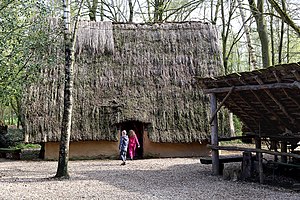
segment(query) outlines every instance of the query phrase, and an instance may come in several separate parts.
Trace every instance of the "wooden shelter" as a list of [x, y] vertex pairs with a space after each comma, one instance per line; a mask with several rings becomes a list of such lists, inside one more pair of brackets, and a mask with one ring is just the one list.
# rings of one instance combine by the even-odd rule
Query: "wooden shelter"
[[[209, 151], [206, 146], [207, 140], [210, 136], [207, 122], [209, 115], [209, 99], [196, 87], [194, 77], [198, 76], [202, 77], [217, 76], [222, 74], [220, 52], [215, 27], [210, 24], [198, 22], [147, 24], [130, 24], [103, 22], [80, 22], [78, 33], [76, 51], [74, 94], [74, 104], [70, 150], [70, 158], [87, 158], [116, 157], [118, 153], [118, 142], [120, 131], [132, 129], [136, 131], [142, 147], [137, 154], [141, 157], [153, 157], [192, 156], [207, 155]], [[60, 139], [60, 133], [63, 105], [63, 54], [59, 46], [52, 45], [49, 49], [50, 55], [57, 55], [54, 63], [41, 70], [41, 78], [33, 84], [26, 86], [22, 103], [25, 122], [24, 130], [30, 142], [45, 144], [45, 159], [56, 159], [58, 155], [58, 143]], [[219, 132], [226, 133], [226, 112], [219, 114], [221, 124]], [[57, 27], [58, 22], [52, 19], [51, 27]]]
[[[272, 154], [282, 156], [281, 162], [287, 162], [287, 157], [291, 157], [300, 158], [295, 152], [287, 153], [287, 145], [290, 144], [294, 149], [300, 140], [300, 63], [291, 63], [273, 66], [265, 69], [256, 70], [250, 72], [236, 73], [225, 76], [205, 78], [198, 78], [198, 82], [200, 86], [205, 94], [210, 94], [211, 108], [212, 116], [210, 120], [212, 134], [211, 138], [213, 151], [212, 155], [213, 167], [213, 174], [220, 174], [218, 167], [219, 163], [219, 158], [218, 149], [231, 150]], [[218, 145], [217, 123], [215, 114], [222, 105], [223, 105], [239, 117], [244, 125], [244, 133], [252, 135], [256, 140], [256, 148], [252, 149], [232, 147], [223, 147]], [[261, 139], [266, 139], [281, 143], [281, 152], [261, 150]], [[219, 105], [216, 104], [219, 100]]]

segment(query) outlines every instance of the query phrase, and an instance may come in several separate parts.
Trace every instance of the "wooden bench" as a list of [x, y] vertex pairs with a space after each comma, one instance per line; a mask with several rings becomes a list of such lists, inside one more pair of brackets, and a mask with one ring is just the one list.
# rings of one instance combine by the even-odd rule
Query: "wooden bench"
[[[243, 161], [243, 156], [220, 156], [219, 159], [219, 170], [221, 174], [223, 173], [224, 165], [224, 163], [241, 162]], [[200, 163], [205, 164], [212, 164], [212, 158], [210, 157], [201, 157], [200, 159]]]
[[3, 148], [0, 148], [0, 157], [3, 158], [7, 158], [11, 157], [13, 159], [20, 160], [21, 149], [4, 148]]

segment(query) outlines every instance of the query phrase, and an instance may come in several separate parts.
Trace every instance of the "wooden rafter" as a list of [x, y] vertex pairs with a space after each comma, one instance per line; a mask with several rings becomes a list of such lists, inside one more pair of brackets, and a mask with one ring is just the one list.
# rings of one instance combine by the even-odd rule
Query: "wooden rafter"
[[[272, 123], [269, 118], [268, 118], [260, 112], [256, 110], [254, 105], [253, 105], [243, 97], [239, 94], [236, 95], [246, 104], [251, 108], [252, 108], [252, 110], [263, 118], [263, 119], [271, 124], [272, 124]], [[276, 125], [277, 128], [283, 130], [285, 129], [282, 127], [280, 127]]]
[[[263, 100], [261, 100], [261, 99], [255, 92], [251, 90], [251, 92], [253, 95], [257, 100], [264, 108], [267, 111], [274, 116], [276, 120], [281, 121], [279, 122], [285, 126], [285, 128], [286, 128], [290, 127], [282, 120], [281, 119], [276, 113], [265, 104]], [[244, 80], [243, 79], [239, 79], [240, 82], [244, 84], [246, 84]], [[281, 130], [284, 128], [280, 128]]]
[[[287, 89], [282, 89], [283, 93], [285, 94], [287, 98], [291, 100], [292, 102], [296, 104], [298, 108], [300, 108], [300, 104], [292, 97], [290, 96], [286, 90]], [[281, 78], [277, 75], [276, 71], [273, 71], [273, 73], [278, 83], [282, 82], [281, 81]]]
[[[251, 118], [258, 127], [260, 125], [258, 124], [256, 119], [251, 116], [250, 116], [245, 112], [243, 108], [237, 104], [232, 100], [233, 101], [229, 102], [239, 109], [241, 113], [245, 113], [243, 114], [249, 116], [249, 118]], [[246, 125], [250, 130], [251, 128], [250, 127], [246, 121], [243, 121], [244, 125], [245, 123]], [[252, 130], [251, 130], [252, 132], [254, 131]]]
[[[292, 117], [290, 115], [286, 110], [284, 106], [279, 102], [269, 90], [264, 89], [264, 90], [271, 99], [279, 106], [280, 110], [282, 110], [282, 111], [291, 122], [294, 126], [295, 124], [295, 119]], [[257, 82], [261, 85], [265, 85], [264, 84], [260, 77], [256, 76], [255, 78]]]

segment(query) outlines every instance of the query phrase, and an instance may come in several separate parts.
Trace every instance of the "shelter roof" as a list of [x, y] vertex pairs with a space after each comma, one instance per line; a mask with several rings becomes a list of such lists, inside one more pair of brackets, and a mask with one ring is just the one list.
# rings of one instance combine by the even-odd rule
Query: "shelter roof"
[[245, 126], [244, 133], [249, 131], [258, 135], [273, 138], [296, 137], [300, 137], [300, 62], [297, 63], [284, 64], [268, 67], [270, 68], [256, 70], [249, 72], [235, 73], [224, 76], [205, 78], [197, 78], [197, 82], [206, 94], [210, 93], [214, 93], [219, 101], [240, 118]]

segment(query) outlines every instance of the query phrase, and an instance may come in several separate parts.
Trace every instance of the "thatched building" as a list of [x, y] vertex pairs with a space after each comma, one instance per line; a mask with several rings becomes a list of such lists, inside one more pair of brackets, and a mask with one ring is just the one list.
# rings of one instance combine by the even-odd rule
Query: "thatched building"
[[[209, 153], [205, 143], [209, 137], [209, 126], [207, 122], [210, 114], [208, 99], [194, 84], [194, 76], [207, 77], [221, 75], [222, 70], [216, 30], [211, 24], [198, 22], [147, 24], [113, 24], [109, 22], [81, 22], [77, 37], [74, 91], [74, 104], [70, 150], [70, 158], [87, 158], [116, 157], [118, 153], [118, 142], [120, 130], [135, 129], [142, 147], [137, 154], [141, 157], [153, 157], [194, 156], [205, 155]], [[30, 142], [45, 144], [45, 159], [57, 159], [63, 107], [63, 54], [60, 49], [50, 48], [50, 54], [57, 55], [56, 63], [42, 70], [41, 78], [38, 82], [26, 87], [26, 91], [23, 99], [23, 107], [25, 122], [25, 130]], [[225, 115], [222, 112], [219, 117], [222, 122]], [[224, 124], [219, 131], [224, 133]], [[52, 26], [58, 23], [52, 20]]]

